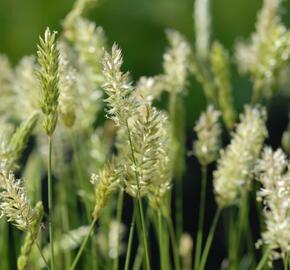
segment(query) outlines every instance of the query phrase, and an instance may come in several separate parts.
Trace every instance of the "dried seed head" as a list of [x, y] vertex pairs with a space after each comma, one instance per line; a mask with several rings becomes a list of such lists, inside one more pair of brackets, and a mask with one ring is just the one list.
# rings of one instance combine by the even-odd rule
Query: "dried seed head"
[[194, 143], [193, 147], [194, 153], [198, 159], [201, 164], [205, 166], [214, 161], [218, 158], [221, 142], [221, 128], [219, 122], [220, 112], [214, 109], [214, 107], [210, 105], [207, 109], [206, 112], [202, 113], [197, 123], [194, 128], [194, 130], [197, 134], [197, 139]]
[[133, 89], [132, 84], [129, 80], [129, 73], [122, 73], [121, 68], [123, 61], [121, 51], [115, 43], [112, 48], [111, 54], [106, 52], [104, 56], [103, 63], [103, 73], [105, 78], [105, 82], [103, 86], [106, 93], [108, 97], [105, 100], [109, 108], [107, 112], [108, 117], [114, 121], [117, 126], [126, 126], [128, 121], [129, 117], [133, 115], [136, 110], [136, 106], [132, 96]]
[[59, 73], [58, 69], [59, 65], [59, 53], [56, 47], [56, 32], [51, 33], [51, 31], [47, 28], [44, 35], [44, 39], [40, 37], [37, 54], [38, 56], [38, 61], [41, 67], [38, 73], [37, 72], [38, 76], [41, 87], [41, 94], [40, 107], [45, 116], [44, 123], [44, 128], [47, 134], [47, 135], [51, 136], [55, 129], [57, 123], [58, 113], [58, 106], [59, 90], [58, 86], [59, 80]]
[[58, 48], [60, 52], [59, 63], [59, 93], [60, 91], [59, 100], [59, 110], [60, 118], [65, 126], [72, 127], [74, 124], [76, 117], [75, 108], [76, 110], [76, 70], [72, 66], [69, 61], [68, 50], [68, 45], [64, 42], [58, 42]]
[[174, 92], [179, 93], [185, 89], [187, 77], [189, 69], [189, 61], [188, 61], [190, 53], [190, 47], [188, 43], [184, 37], [178, 32], [170, 29], [166, 31], [167, 38], [171, 47], [166, 51], [163, 57], [164, 81], [166, 90], [170, 92]]
[[17, 104], [14, 108], [17, 119], [23, 120], [30, 116], [30, 115], [36, 111], [40, 111], [39, 104], [40, 90], [40, 86], [35, 71], [39, 69], [34, 56], [27, 56], [23, 57], [17, 65], [14, 71], [14, 78], [12, 82], [12, 86], [14, 94], [17, 99]]
[[214, 42], [211, 49], [210, 57], [211, 67], [215, 85], [217, 90], [217, 98], [219, 109], [221, 110], [224, 121], [228, 129], [232, 129], [234, 125], [236, 118], [236, 113], [234, 108], [230, 78], [230, 68], [229, 57], [227, 52], [223, 46], [218, 42]]
[[221, 151], [221, 156], [218, 162], [218, 167], [214, 174], [214, 180], [213, 180], [216, 199], [220, 207], [225, 207], [237, 203], [244, 192], [246, 192], [249, 186], [251, 177], [251, 172], [255, 164], [256, 159], [259, 157], [263, 142], [267, 135], [267, 130], [265, 125], [266, 117], [266, 113], [264, 109], [257, 107], [253, 108], [246, 106], [244, 112], [240, 118], [240, 122], [237, 127], [230, 144], [226, 149]]
[[111, 161], [113, 162], [107, 164], [102, 168], [98, 174], [93, 174], [91, 177], [91, 181], [93, 185], [94, 183], [95, 189], [95, 201], [96, 199], [94, 210], [92, 214], [93, 218], [95, 219], [99, 217], [100, 213], [100, 212], [105, 206], [107, 202], [107, 201], [113, 192], [119, 187], [121, 180], [120, 173], [115, 160]]
[[211, 20], [210, 7], [210, 1], [208, 0], [196, 0], [195, 3], [193, 17], [195, 24], [196, 46], [196, 51], [197, 55], [200, 59], [205, 60], [208, 58], [209, 49], [210, 45]]
[[0, 217], [6, 217], [9, 223], [10, 222], [19, 229], [24, 231], [28, 231], [28, 230], [34, 222], [35, 214], [26, 195], [25, 189], [22, 184], [22, 179], [16, 179], [13, 173], [9, 172], [5, 169], [5, 165], [1, 165], [0, 172]]
[[164, 192], [167, 188], [168, 182], [166, 178], [167, 162], [168, 154], [167, 143], [168, 133], [166, 133], [167, 116], [158, 111], [149, 104], [145, 104], [138, 108], [136, 115], [132, 118], [129, 126], [130, 132], [130, 137], [131, 143], [127, 138], [129, 137], [123, 137], [122, 144], [120, 150], [126, 174], [126, 191], [132, 196], [142, 196], [147, 194], [152, 203], [154, 198], [157, 199], [156, 195], [151, 197], [150, 192], [159, 192], [157, 186], [160, 186], [160, 192], [164, 184]]
[[262, 238], [258, 243], [266, 245], [270, 248], [269, 260], [274, 260], [280, 258], [284, 258], [289, 253], [290, 247], [290, 239], [289, 235], [290, 225], [290, 188], [289, 184], [290, 178], [290, 164], [282, 150], [280, 148], [274, 152], [271, 148], [266, 147], [263, 152], [261, 159], [256, 163], [255, 172], [257, 180], [262, 183], [262, 187], [257, 194], [257, 199], [264, 203], [265, 230], [262, 234]]
[[17, 163], [21, 157], [23, 152], [27, 145], [28, 140], [33, 131], [33, 130], [37, 123], [39, 117], [39, 113], [33, 113], [27, 120], [23, 122], [12, 136], [7, 148], [6, 152], [2, 158], [6, 159], [6, 164], [10, 170], [11, 169], [18, 164]]
[[37, 237], [40, 227], [41, 222], [43, 217], [44, 211], [43, 207], [42, 202], [38, 202], [35, 207], [34, 212], [35, 212], [34, 217], [34, 219], [25, 238], [24, 243], [21, 248], [21, 253], [19, 257], [18, 256], [17, 265], [19, 270], [23, 270], [27, 269], [28, 261], [33, 245], [37, 238]]
[[284, 68], [290, 57], [290, 33], [280, 21], [281, 0], [264, 0], [264, 4], [258, 18], [256, 26], [256, 32], [252, 34], [250, 41], [247, 43], [238, 42], [236, 49], [236, 61], [241, 72], [250, 74], [253, 79], [254, 87], [253, 100], [255, 101], [262, 97], [270, 98], [273, 94], [279, 73]]

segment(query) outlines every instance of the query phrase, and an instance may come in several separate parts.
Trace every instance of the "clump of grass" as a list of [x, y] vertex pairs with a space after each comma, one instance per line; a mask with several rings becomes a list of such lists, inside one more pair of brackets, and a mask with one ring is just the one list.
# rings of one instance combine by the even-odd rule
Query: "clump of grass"
[[[64, 20], [58, 36], [48, 28], [39, 40], [37, 56], [24, 57], [14, 69], [6, 56], [0, 56], [0, 89], [3, 101], [0, 107], [1, 140], [0, 147], [0, 233], [8, 234], [8, 226], [3, 219], [26, 234], [23, 240], [16, 233], [9, 234], [12, 245], [1, 235], [0, 246], [18, 249], [2, 257], [4, 270], [11, 269], [17, 255], [17, 265], [19, 270], [32, 269], [111, 269], [149, 269], [201, 270], [208, 269], [210, 254], [221, 215], [224, 215], [224, 242], [228, 252], [223, 263], [228, 270], [245, 269], [265, 269], [267, 260], [271, 266], [278, 260], [282, 261], [285, 269], [289, 269], [289, 159], [280, 149], [264, 148], [264, 141], [269, 135], [266, 124], [271, 100], [284, 82], [281, 75], [287, 72], [290, 52], [289, 31], [281, 19], [281, 0], [265, 0], [257, 21], [256, 29], [248, 41], [236, 43], [234, 55], [240, 74], [249, 75], [252, 83], [252, 100], [245, 105], [237, 121], [238, 110], [235, 105], [235, 86], [231, 79], [232, 65], [230, 52], [218, 40], [212, 41], [211, 28], [210, 1], [195, 0], [194, 18], [196, 30], [195, 47], [191, 47], [185, 36], [173, 29], [166, 30], [168, 45], [163, 56], [162, 73], [148, 77], [143, 76], [134, 84], [128, 72], [124, 72], [122, 51], [115, 43], [109, 51], [104, 30], [84, 16], [98, 0], [78, 0]], [[189, 170], [191, 159], [186, 160], [186, 124], [185, 96], [189, 92], [192, 74], [201, 87], [208, 104], [193, 127], [196, 137], [190, 150], [200, 163], [201, 178], [196, 173], [193, 178], [200, 186], [200, 192], [186, 191], [191, 194], [198, 194], [199, 204], [193, 206], [183, 205], [184, 191], [184, 176]], [[255, 244], [251, 232], [249, 206], [255, 204], [252, 197], [257, 197], [257, 214], [261, 227], [261, 239]], [[186, 207], [198, 212], [197, 219], [187, 224], [197, 224], [197, 234], [184, 232], [184, 220], [189, 221], [192, 217], [183, 214]], [[205, 219], [209, 193], [216, 198], [216, 214]], [[281, 147], [289, 154], [289, 130], [285, 130], [281, 140]], [[45, 145], [43, 138], [48, 138], [48, 154], [45, 161], [40, 158]], [[158, 244], [158, 257], [153, 254], [154, 244]], [[254, 248], [261, 246], [261, 254], [258, 258]], [[47, 188], [43, 186], [41, 179], [47, 176]], [[25, 170], [27, 179], [17, 178]], [[167, 102], [167, 109], [160, 103], [160, 98]], [[212, 179], [213, 191], [206, 187]], [[205, 220], [210, 221], [209, 231]], [[25, 157], [31, 155], [27, 162]]]

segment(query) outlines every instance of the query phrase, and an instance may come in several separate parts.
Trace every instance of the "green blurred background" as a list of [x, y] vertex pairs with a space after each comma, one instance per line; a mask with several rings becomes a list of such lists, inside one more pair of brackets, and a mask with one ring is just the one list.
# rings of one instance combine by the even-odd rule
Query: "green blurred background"
[[[142, 75], [153, 75], [159, 73], [162, 68], [162, 55], [167, 45], [164, 33], [165, 28], [174, 28], [185, 34], [190, 42], [194, 45], [194, 27], [192, 18], [193, 0], [101, 0], [97, 7], [90, 14], [90, 18], [100, 25], [104, 27], [110, 45], [115, 41], [122, 47], [124, 53], [125, 69], [130, 70], [135, 80]], [[44, 30], [48, 26], [56, 30], [60, 29], [61, 21], [73, 5], [74, 0], [0, 0], [0, 53], [6, 53], [14, 64], [23, 56], [35, 53], [38, 37]], [[238, 36], [247, 38], [254, 29], [256, 15], [262, 4], [262, 0], [212, 0], [212, 23], [213, 29], [212, 38], [220, 41], [231, 51]], [[200, 110], [204, 105], [204, 99], [200, 87], [193, 80], [188, 90], [189, 97], [187, 100], [187, 122], [188, 128], [192, 126]], [[233, 80], [237, 106], [240, 110], [243, 103], [247, 101], [250, 91], [250, 86], [247, 80], [242, 80], [233, 74]], [[288, 0], [284, 2], [285, 11], [289, 10], [290, 4]], [[289, 14], [285, 13], [285, 23], [290, 18]]]

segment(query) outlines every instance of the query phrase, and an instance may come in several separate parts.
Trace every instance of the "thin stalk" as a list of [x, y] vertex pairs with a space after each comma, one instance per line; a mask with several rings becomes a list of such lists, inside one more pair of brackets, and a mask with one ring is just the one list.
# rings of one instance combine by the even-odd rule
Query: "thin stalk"
[[48, 270], [50, 270], [50, 268], [48, 263], [39, 245], [36, 239], [34, 242], [37, 247], [38, 250], [46, 266]]
[[222, 209], [218, 208], [215, 214], [213, 222], [210, 229], [209, 234], [207, 238], [204, 250], [202, 254], [201, 260], [199, 268], [199, 270], [204, 270], [207, 261], [208, 255], [210, 250], [214, 235], [217, 224], [220, 216], [221, 210]]
[[[230, 262], [229, 269], [235, 270], [236, 269], [237, 261], [237, 239], [237, 234], [238, 236], [236, 225], [238, 225], [240, 224], [236, 224], [234, 214], [234, 212], [232, 211], [230, 213], [230, 217], [229, 236], [229, 244], [228, 248], [229, 264]], [[234, 209], [230, 209], [232, 210]]]
[[[117, 250], [119, 253], [120, 230], [120, 226], [122, 218], [123, 200], [124, 195], [124, 191], [122, 190], [119, 191], [117, 206], [117, 218], [118, 226], [117, 243]], [[113, 270], [118, 270], [119, 266], [119, 255], [118, 253], [115, 259], [114, 258], [113, 266]]]
[[137, 201], [138, 199], [138, 207], [141, 220], [141, 224], [143, 240], [144, 247], [145, 253], [146, 269], [149, 270], [150, 270], [150, 264], [148, 248], [147, 238], [145, 224], [143, 208], [142, 202], [140, 197], [138, 195]]
[[144, 251], [143, 247], [140, 244], [137, 251], [137, 255], [135, 257], [134, 263], [132, 269], [133, 270], [140, 270], [142, 263], [143, 259]]
[[[140, 188], [139, 177], [137, 172], [135, 169], [135, 174], [138, 192], [137, 190], [137, 201], [139, 213], [140, 215], [142, 232], [144, 248], [145, 252], [146, 269], [149, 270], [150, 270], [150, 264], [148, 247], [146, 231], [145, 223], [144, 219], [144, 215], [142, 202], [139, 192], [140, 192]], [[130, 146], [131, 150], [132, 158], [135, 166], [137, 166], [131, 137], [128, 121], [126, 123], [127, 132]]]
[[255, 269], [256, 270], [262, 270], [264, 266], [267, 261], [270, 250], [270, 248], [267, 248], [260, 261], [259, 262], [259, 263]]
[[53, 230], [53, 224], [52, 220], [53, 214], [52, 210], [53, 200], [52, 180], [52, 137], [50, 136], [48, 137], [49, 143], [49, 148], [48, 167], [48, 200], [49, 220], [49, 238], [50, 244], [49, 244], [51, 263], [51, 270], [54, 270], [55, 261], [54, 258], [54, 249]]
[[202, 166], [201, 193], [200, 204], [198, 222], [198, 226], [197, 239], [196, 243], [195, 256], [194, 269], [197, 270], [199, 265], [202, 247], [203, 233], [204, 216], [205, 210], [206, 189], [207, 179], [207, 168], [206, 166]]
[[173, 251], [174, 265], [175, 270], [180, 270], [180, 263], [178, 249], [177, 243], [174, 230], [173, 223], [171, 217], [169, 217], [166, 219], [168, 224], [170, 237]]
[[80, 248], [75, 258], [71, 267], [70, 266], [70, 270], [74, 270], [75, 269], [80, 258], [88, 241], [91, 234], [92, 233], [97, 220], [97, 218], [94, 218], [91, 224], [88, 232], [82, 243]]
[[160, 264], [161, 270], [165, 270], [166, 269], [164, 259], [166, 258], [164, 258], [163, 241], [163, 236], [162, 238], [163, 233], [162, 222], [162, 217], [160, 211], [158, 211], [158, 229], [159, 245], [159, 250], [160, 260]]
[[[180, 176], [176, 175], [177, 178], [176, 181], [175, 199], [176, 213], [175, 219], [176, 223], [176, 237], [178, 242], [179, 242], [183, 229], [183, 212], [182, 191], [182, 180]], [[176, 108], [177, 96], [176, 91], [172, 91], [170, 92], [169, 103], [169, 111], [171, 122], [173, 123], [172, 132], [173, 137], [177, 136], [176, 135], [176, 127], [175, 129], [176, 123]]]
[[129, 270], [130, 259], [131, 255], [132, 245], [134, 233], [135, 226], [136, 214], [136, 206], [134, 206], [134, 210], [132, 218], [130, 227], [128, 243], [126, 257], [124, 270]]
[[176, 190], [175, 194], [176, 208], [176, 236], [178, 243], [179, 243], [181, 235], [182, 235], [183, 227], [183, 213], [182, 188], [182, 181], [180, 177], [178, 178], [176, 182]]

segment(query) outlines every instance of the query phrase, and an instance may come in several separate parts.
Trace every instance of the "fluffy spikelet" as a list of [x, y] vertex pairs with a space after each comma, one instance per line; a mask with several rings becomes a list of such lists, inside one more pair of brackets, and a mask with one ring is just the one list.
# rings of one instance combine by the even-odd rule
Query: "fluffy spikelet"
[[249, 186], [251, 177], [251, 172], [260, 153], [263, 142], [267, 135], [267, 130], [265, 124], [266, 118], [266, 114], [265, 110], [258, 107], [252, 108], [246, 106], [244, 112], [240, 118], [240, 122], [237, 127], [230, 144], [226, 149], [221, 151], [221, 156], [218, 162], [218, 167], [214, 174], [214, 190], [217, 202], [220, 207], [226, 207], [233, 204], [238, 203], [243, 192], [246, 192]]
[[152, 77], [148, 77], [142, 76], [139, 80], [136, 85], [136, 89], [134, 93], [137, 99], [141, 101], [145, 99], [147, 102], [151, 102], [156, 99], [158, 99], [161, 95], [162, 91], [166, 88], [163, 75], [157, 75], [159, 76]]
[[[162, 195], [168, 187], [168, 182], [167, 167], [167, 161], [168, 151], [166, 143], [168, 136], [168, 130], [166, 129], [167, 121], [166, 115], [158, 111], [148, 104], [144, 104], [139, 108], [135, 118], [132, 119], [129, 126], [130, 131], [133, 154], [130, 149], [130, 144], [128, 140], [124, 140], [127, 145], [124, 148], [128, 151], [123, 151], [124, 159], [124, 164], [127, 176], [126, 177], [126, 191], [133, 196], [141, 196], [148, 194], [150, 201], [156, 200], [155, 206], [158, 200], [157, 197], [162, 197]], [[157, 193], [154, 195], [150, 196], [150, 191]]]
[[92, 126], [95, 121], [97, 114], [103, 106], [101, 87], [104, 81], [104, 77], [102, 73], [102, 60], [104, 52], [103, 48], [106, 47], [106, 40], [103, 29], [101, 27], [97, 27], [96, 24], [80, 17], [75, 22], [71, 31], [65, 33], [66, 37], [73, 45], [73, 49], [76, 56], [76, 61], [75, 65], [76, 73], [76, 87], [77, 91], [76, 106], [76, 110], [77, 120], [75, 124], [77, 129], [86, 131]]
[[220, 112], [214, 109], [214, 107], [210, 105], [204, 113], [202, 113], [199, 119], [194, 128], [194, 130], [197, 134], [197, 140], [195, 141], [193, 146], [194, 152], [200, 163], [205, 166], [214, 161], [218, 158], [218, 156], [221, 144], [221, 128], [219, 122]]
[[168, 41], [169, 41], [170, 47], [166, 52], [163, 57], [164, 80], [166, 85], [166, 90], [170, 92], [174, 92], [179, 93], [183, 91], [186, 85], [186, 81], [189, 68], [189, 63], [188, 61], [190, 53], [190, 47], [185, 38], [178, 32], [174, 30], [167, 30], [166, 33]]
[[270, 260], [281, 258], [284, 258], [290, 250], [290, 238], [289, 234], [290, 226], [290, 188], [289, 184], [290, 178], [290, 164], [282, 150], [280, 148], [274, 152], [271, 148], [266, 147], [263, 152], [262, 158], [256, 163], [255, 172], [258, 181], [262, 183], [262, 187], [257, 194], [257, 198], [259, 201], [263, 201], [264, 207], [264, 214], [266, 227], [264, 232], [262, 234], [262, 240], [258, 241], [258, 245], [263, 244], [268, 246], [271, 251], [269, 257]]
[[0, 87], [1, 101], [0, 110], [1, 114], [3, 113], [7, 114], [8, 111], [10, 112], [10, 110], [7, 110], [13, 103], [13, 94], [11, 90], [11, 85], [12, 81], [13, 73], [10, 63], [7, 57], [3, 55], [0, 54]]
[[64, 21], [64, 30], [66, 31], [70, 29], [70, 28], [78, 18], [82, 17], [89, 10], [93, 7], [95, 6], [98, 1], [99, 0], [78, 0], [74, 2], [74, 4], [72, 10], [69, 12]]
[[111, 54], [106, 52], [104, 56], [103, 63], [103, 73], [105, 77], [105, 82], [103, 86], [105, 91], [108, 96], [105, 100], [109, 108], [107, 112], [108, 117], [114, 121], [117, 126], [126, 126], [129, 118], [136, 110], [134, 102], [131, 93], [133, 92], [133, 88], [131, 83], [129, 80], [129, 73], [121, 73], [121, 67], [123, 62], [122, 57], [121, 51], [115, 43], [112, 48]]
[[214, 42], [211, 49], [210, 57], [211, 67], [215, 85], [217, 90], [217, 99], [220, 110], [221, 110], [224, 121], [228, 129], [232, 129], [235, 122], [236, 117], [236, 113], [233, 105], [233, 101], [231, 85], [230, 80], [230, 69], [229, 56], [227, 52], [223, 46], [218, 42]]
[[60, 118], [65, 126], [70, 127], [74, 124], [76, 116], [75, 110], [76, 104], [76, 100], [75, 102], [76, 96], [76, 71], [69, 62], [68, 49], [68, 45], [64, 42], [59, 42], [58, 47], [60, 52], [59, 63], [59, 89], [60, 93], [59, 98], [59, 110]]
[[197, 55], [200, 59], [205, 60], [208, 58], [209, 49], [210, 45], [211, 17], [209, 9], [210, 9], [210, 1], [208, 0], [196, 0], [195, 3], [193, 17], [195, 24], [196, 47], [196, 51]]
[[247, 44], [241, 42], [237, 44], [236, 53], [237, 64], [238, 64], [241, 72], [247, 72], [251, 74], [254, 82], [254, 91], [253, 100], [255, 101], [262, 97], [270, 98], [273, 93], [278, 74], [288, 61], [290, 56], [290, 34], [280, 21], [280, 5], [282, 1], [278, 0], [264, 0], [264, 4], [259, 16], [256, 28], [256, 32], [252, 34], [250, 42]]
[[98, 174], [93, 174], [91, 177], [91, 181], [92, 183], [95, 187], [95, 198], [96, 200], [94, 210], [92, 214], [92, 215], [94, 219], [98, 218], [102, 209], [103, 209], [112, 193], [119, 187], [121, 180], [120, 173], [119, 171], [115, 160], [112, 160], [112, 162], [105, 165], [103, 169], [102, 168]]
[[40, 86], [36, 76], [35, 71], [39, 69], [38, 65], [36, 64], [36, 60], [34, 56], [27, 56], [23, 57], [17, 65], [14, 72], [14, 79], [12, 82], [13, 91], [18, 101], [14, 108], [16, 115], [17, 119], [21, 119], [22, 120], [30, 116], [34, 112], [39, 110], [39, 106]]
[[31, 253], [32, 247], [37, 238], [40, 227], [40, 224], [42, 220], [44, 212], [43, 206], [41, 202], [38, 202], [35, 207], [34, 212], [35, 212], [33, 220], [25, 238], [24, 243], [21, 248], [21, 252], [20, 255], [17, 260], [18, 270], [23, 270], [27, 269], [28, 262], [30, 253]]
[[58, 113], [58, 106], [59, 90], [58, 86], [59, 80], [59, 73], [58, 69], [59, 63], [59, 53], [56, 47], [56, 32], [51, 33], [51, 31], [47, 28], [44, 35], [44, 39], [40, 37], [37, 54], [38, 56], [38, 61], [41, 67], [40, 71], [38, 72], [38, 76], [41, 87], [41, 96], [40, 105], [41, 109], [45, 116], [44, 123], [44, 128], [47, 134], [47, 135], [51, 136], [55, 129], [57, 123]]
[[7, 151], [4, 155], [4, 158], [7, 160], [9, 168], [11, 168], [16, 165], [16, 164], [19, 160], [20, 159], [25, 148], [26, 148], [29, 137], [31, 135], [34, 128], [35, 127], [39, 117], [39, 113], [33, 113], [27, 120], [22, 123], [13, 135], [9, 143]]
[[6, 217], [8, 221], [15, 225], [19, 229], [24, 231], [28, 231], [32, 224], [34, 220], [34, 212], [26, 195], [25, 189], [22, 184], [22, 179], [16, 179], [13, 173], [6, 170], [3, 165], [1, 165], [0, 172], [0, 217]]

